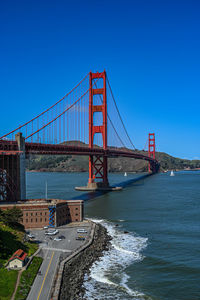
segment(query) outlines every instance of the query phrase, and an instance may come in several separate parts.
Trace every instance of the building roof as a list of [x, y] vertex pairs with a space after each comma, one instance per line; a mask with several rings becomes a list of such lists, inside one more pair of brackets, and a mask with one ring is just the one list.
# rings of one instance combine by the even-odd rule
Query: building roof
[[73, 204], [81, 203], [81, 204], [85, 201], [81, 200], [71, 200], [53, 199], [27, 199], [25, 200], [24, 200], [16, 202], [4, 202], [0, 201], [0, 208], [5, 209], [15, 206], [23, 209], [27, 208], [28, 209], [32, 209], [33, 205], [35, 207], [45, 206], [48, 207], [48, 205], [57, 205], [55, 206], [62, 204], [70, 204], [75, 203]]
[[22, 249], [18, 249], [12, 256], [9, 260], [9, 262], [13, 260], [14, 259], [18, 259], [22, 261], [24, 261], [27, 256], [27, 252], [26, 254]]

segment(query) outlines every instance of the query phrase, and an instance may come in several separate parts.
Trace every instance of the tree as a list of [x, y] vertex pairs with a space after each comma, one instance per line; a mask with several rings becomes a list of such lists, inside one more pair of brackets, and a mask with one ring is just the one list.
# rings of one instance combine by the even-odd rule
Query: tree
[[0, 212], [0, 218], [5, 224], [10, 226], [13, 227], [18, 226], [22, 219], [23, 214], [21, 210], [15, 206], [13, 208], [4, 210], [5, 211]]
[[3, 222], [3, 211], [4, 210], [0, 209], [0, 222]]

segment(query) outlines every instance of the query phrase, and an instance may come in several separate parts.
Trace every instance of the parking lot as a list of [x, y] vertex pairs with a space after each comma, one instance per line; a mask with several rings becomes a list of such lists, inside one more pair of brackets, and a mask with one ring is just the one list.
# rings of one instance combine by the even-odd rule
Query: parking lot
[[[40, 248], [46, 248], [51, 249], [49, 248], [58, 249], [64, 251], [69, 250], [67, 251], [72, 251], [74, 250], [85, 242], [88, 238], [90, 234], [91, 229], [89, 224], [85, 222], [86, 223], [80, 224], [82, 225], [71, 226], [67, 225], [57, 228], [58, 232], [56, 235], [46, 235], [45, 232], [53, 231], [54, 229], [55, 228], [43, 229], [33, 229], [28, 231], [34, 236], [34, 241], [38, 242]], [[88, 232], [86, 233], [77, 233], [77, 230], [80, 229], [84, 229]], [[77, 236], [85, 237], [85, 240], [76, 240]], [[55, 241], [54, 239], [60, 238], [61, 236], [61, 241]]]
[[[53, 228], [49, 229], [36, 229], [28, 230], [28, 234], [34, 236], [33, 240], [37, 242], [43, 253], [43, 262], [39, 271], [42, 273], [37, 275], [30, 292], [27, 298], [29, 300], [45, 300], [50, 299], [50, 293], [56, 271], [60, 260], [65, 258], [71, 254], [89, 240], [91, 229], [91, 224], [88, 222], [82, 222], [82, 223], [71, 225], [67, 225], [57, 228], [58, 232], [56, 235], [47, 235], [44, 233], [51, 230], [55, 230]], [[85, 229], [88, 233], [77, 233], [77, 229]], [[85, 240], [77, 240], [76, 238], [80, 236], [85, 238]], [[54, 240], [54, 238], [58, 238], [63, 237], [59, 241]]]

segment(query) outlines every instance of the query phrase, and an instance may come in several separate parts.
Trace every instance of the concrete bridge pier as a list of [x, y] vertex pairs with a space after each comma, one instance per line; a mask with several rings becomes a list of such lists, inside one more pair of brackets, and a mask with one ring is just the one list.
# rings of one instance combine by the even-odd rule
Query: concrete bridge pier
[[19, 160], [19, 190], [19, 200], [25, 200], [26, 198], [26, 175], [25, 171], [26, 166], [25, 151], [25, 139], [26, 138], [22, 137], [22, 132], [21, 134], [20, 132], [15, 135], [15, 139], [18, 145], [18, 150], [21, 151], [21, 152], [18, 158]]
[[20, 192], [19, 171], [19, 156], [17, 155], [0, 155], [0, 202], [2, 201], [11, 202], [15, 202], [20, 199]]

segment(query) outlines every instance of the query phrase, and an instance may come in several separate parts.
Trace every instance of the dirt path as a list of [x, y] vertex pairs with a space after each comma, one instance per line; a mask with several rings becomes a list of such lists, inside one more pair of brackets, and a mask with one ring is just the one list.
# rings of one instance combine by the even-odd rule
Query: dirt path
[[14, 300], [17, 290], [20, 280], [21, 276], [23, 270], [20, 270], [18, 273], [17, 281], [16, 284], [14, 292], [12, 296], [11, 300]]

